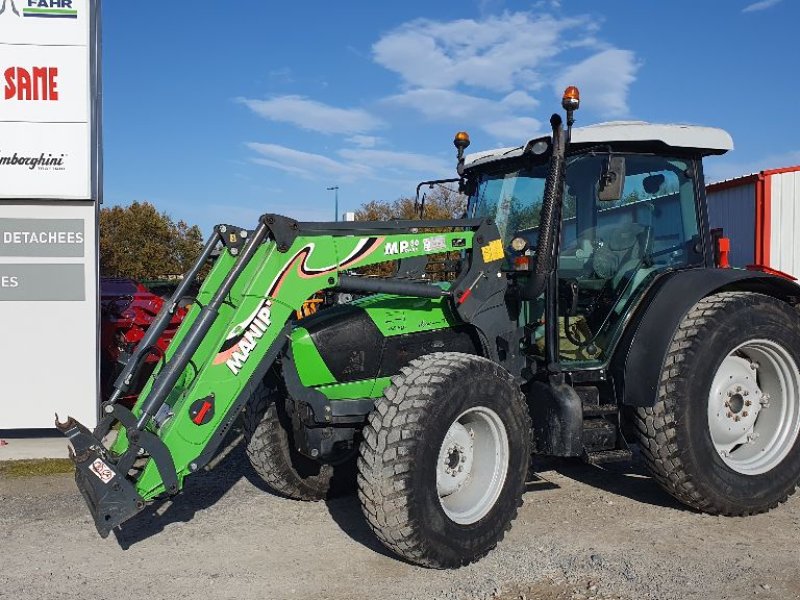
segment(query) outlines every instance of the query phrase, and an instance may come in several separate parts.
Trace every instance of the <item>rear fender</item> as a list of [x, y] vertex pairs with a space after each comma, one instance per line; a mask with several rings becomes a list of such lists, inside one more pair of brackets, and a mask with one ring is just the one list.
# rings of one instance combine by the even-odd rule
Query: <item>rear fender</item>
[[637, 407], [651, 407], [656, 403], [660, 376], [673, 334], [688, 311], [701, 299], [713, 294], [726, 291], [748, 291], [772, 296], [794, 305], [800, 303], [800, 286], [784, 278], [759, 272], [735, 269], [694, 269], [667, 274], [654, 284], [637, 310], [627, 328], [611, 362], [611, 372], [614, 378], [619, 399], [622, 404]]

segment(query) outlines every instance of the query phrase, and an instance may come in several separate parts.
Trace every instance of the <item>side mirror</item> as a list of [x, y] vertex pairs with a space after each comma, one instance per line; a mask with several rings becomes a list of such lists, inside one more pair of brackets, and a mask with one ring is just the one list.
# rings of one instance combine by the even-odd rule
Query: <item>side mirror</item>
[[625, 177], [625, 158], [621, 156], [609, 156], [605, 164], [605, 167], [599, 181], [598, 198], [601, 201], [617, 201], [621, 199]]

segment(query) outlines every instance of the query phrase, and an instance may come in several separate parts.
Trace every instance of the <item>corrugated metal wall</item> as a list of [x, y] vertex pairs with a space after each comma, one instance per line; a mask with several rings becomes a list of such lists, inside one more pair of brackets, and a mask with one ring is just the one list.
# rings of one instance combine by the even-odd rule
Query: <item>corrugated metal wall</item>
[[755, 235], [755, 183], [749, 183], [707, 193], [707, 199], [709, 222], [711, 228], [723, 227], [725, 236], [731, 239], [731, 253], [729, 257], [732, 266], [743, 267], [754, 263]]
[[800, 171], [770, 174], [768, 183], [771, 199], [771, 205], [770, 264], [772, 268], [800, 277], [800, 230], [800, 207], [796, 206], [800, 199]]

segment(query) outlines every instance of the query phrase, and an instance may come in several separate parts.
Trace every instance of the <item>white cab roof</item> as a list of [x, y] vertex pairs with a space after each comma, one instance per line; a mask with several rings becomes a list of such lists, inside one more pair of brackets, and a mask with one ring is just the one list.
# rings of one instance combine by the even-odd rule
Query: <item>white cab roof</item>
[[[659, 141], [671, 147], [699, 149], [705, 154], [722, 154], [734, 148], [733, 140], [727, 132], [721, 129], [701, 126], [673, 124], [655, 124], [639, 121], [616, 121], [572, 129], [572, 144], [599, 144], [617, 142], [640, 142]], [[502, 159], [521, 155], [525, 146], [502, 148], [467, 155], [465, 161], [466, 168]], [[532, 140], [549, 138], [549, 136], [541, 136]]]

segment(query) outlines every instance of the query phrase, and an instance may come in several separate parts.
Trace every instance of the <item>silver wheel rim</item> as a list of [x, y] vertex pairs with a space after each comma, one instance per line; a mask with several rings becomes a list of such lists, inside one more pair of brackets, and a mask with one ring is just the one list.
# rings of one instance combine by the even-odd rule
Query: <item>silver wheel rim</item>
[[728, 467], [743, 475], [759, 475], [772, 470], [784, 459], [793, 447], [800, 432], [800, 376], [794, 359], [781, 345], [769, 340], [753, 340], [740, 345], [727, 355], [714, 376], [708, 400], [708, 421], [711, 438], [717, 452]]
[[509, 460], [509, 446], [506, 428], [497, 413], [487, 407], [476, 407], [463, 412], [453, 423], [445, 436], [437, 458], [436, 483], [439, 500], [446, 515], [454, 522], [465, 525], [477, 522], [485, 516], [497, 502], [505, 481]]

